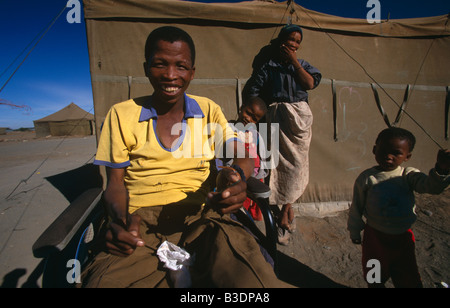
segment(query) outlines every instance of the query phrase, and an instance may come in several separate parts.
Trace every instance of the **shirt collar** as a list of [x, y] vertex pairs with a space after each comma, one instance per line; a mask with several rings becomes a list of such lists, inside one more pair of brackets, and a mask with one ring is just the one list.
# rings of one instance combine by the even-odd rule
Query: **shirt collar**
[[[184, 119], [198, 117], [202, 118], [205, 116], [204, 115], [199, 105], [195, 99], [191, 98], [185, 94], [184, 93], [185, 103], [185, 112]], [[142, 106], [139, 121], [140, 122], [146, 121], [153, 118], [153, 119], [157, 119], [157, 114], [156, 110], [152, 105], [152, 97], [150, 97], [150, 101], [144, 106]]]

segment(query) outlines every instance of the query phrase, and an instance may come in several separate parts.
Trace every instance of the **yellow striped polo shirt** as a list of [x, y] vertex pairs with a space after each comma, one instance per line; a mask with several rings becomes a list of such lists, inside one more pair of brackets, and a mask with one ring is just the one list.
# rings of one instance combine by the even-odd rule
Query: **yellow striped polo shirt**
[[236, 140], [236, 134], [229, 127], [226, 119], [220, 107], [208, 98], [189, 95], [185, 95], [185, 114], [181, 124], [174, 126], [174, 131], [178, 132], [182, 129], [181, 135], [174, 143], [171, 148], [165, 148], [156, 135], [157, 115], [156, 111], [152, 106], [152, 96], [126, 101], [112, 106], [107, 115], [103, 125], [94, 164], [106, 166], [112, 168], [126, 168], [125, 184], [129, 194], [129, 213], [143, 207], [172, 204], [196, 203], [203, 204], [210, 187], [205, 183], [210, 173], [210, 161], [214, 159], [216, 153], [225, 141]]

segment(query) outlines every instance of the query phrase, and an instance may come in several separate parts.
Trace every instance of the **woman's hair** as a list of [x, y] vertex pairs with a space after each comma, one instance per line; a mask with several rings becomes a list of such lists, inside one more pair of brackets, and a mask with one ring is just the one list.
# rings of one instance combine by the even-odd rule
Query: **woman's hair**
[[279, 41], [283, 41], [288, 37], [290, 33], [295, 32], [299, 32], [301, 35], [301, 42], [303, 39], [303, 32], [300, 26], [292, 24], [288, 25], [285, 25], [280, 31], [278, 38]]

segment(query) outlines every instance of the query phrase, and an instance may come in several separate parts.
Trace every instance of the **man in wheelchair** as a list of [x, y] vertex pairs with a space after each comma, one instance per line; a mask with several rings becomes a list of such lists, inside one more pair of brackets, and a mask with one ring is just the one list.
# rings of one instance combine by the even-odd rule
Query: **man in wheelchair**
[[[195, 262], [190, 269], [192, 287], [283, 287], [288, 286], [277, 278], [271, 265], [266, 261], [256, 240], [241, 224], [229, 215], [239, 211], [246, 198], [247, 180], [251, 176], [253, 169], [253, 160], [239, 152], [239, 142], [233, 132], [228, 129], [227, 122], [219, 106], [207, 98], [189, 95], [185, 93], [195, 73], [195, 48], [191, 37], [183, 30], [173, 27], [164, 27], [154, 30], [148, 37], [145, 51], [146, 73], [154, 89], [153, 95], [126, 101], [115, 105], [110, 110], [104, 123], [94, 164], [106, 166], [108, 180], [106, 189], [103, 195], [107, 216], [103, 241], [105, 247], [83, 270], [81, 287], [172, 287], [173, 283], [159, 261], [156, 253], [159, 246], [165, 241], [178, 245], [195, 257]], [[219, 171], [220, 184], [217, 191], [211, 192], [208, 183], [211, 162], [222, 153], [233, 156], [234, 165]]]

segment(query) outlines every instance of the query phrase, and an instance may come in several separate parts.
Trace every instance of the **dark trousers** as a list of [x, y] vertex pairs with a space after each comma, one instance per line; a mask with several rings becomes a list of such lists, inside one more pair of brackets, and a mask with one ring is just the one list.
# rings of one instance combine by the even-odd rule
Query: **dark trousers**
[[[385, 282], [390, 278], [396, 288], [419, 288], [423, 287], [416, 260], [415, 251], [415, 240], [414, 235], [411, 229], [401, 234], [387, 234], [366, 225], [364, 232], [362, 247], [362, 264], [364, 277], [368, 283], [368, 287], [384, 287]], [[377, 275], [373, 272], [374, 267], [368, 266], [369, 260], [375, 260], [379, 261], [381, 271], [380, 276], [380, 283], [378, 283], [368, 280], [368, 275]]]

